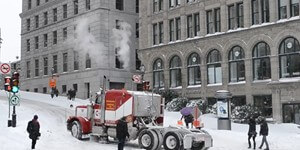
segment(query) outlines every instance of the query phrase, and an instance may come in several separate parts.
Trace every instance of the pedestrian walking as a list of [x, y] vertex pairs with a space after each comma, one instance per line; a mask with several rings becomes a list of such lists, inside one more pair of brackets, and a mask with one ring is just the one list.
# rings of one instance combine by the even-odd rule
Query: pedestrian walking
[[36, 115], [34, 115], [34, 118], [30, 121], [28, 122], [27, 129], [28, 134], [29, 132], [29, 137], [32, 141], [31, 149], [35, 149], [36, 142], [39, 138], [41, 135], [39, 131], [40, 129], [40, 125], [38, 121], [38, 116]]
[[124, 148], [124, 146], [126, 138], [127, 137], [129, 138], [128, 128], [126, 120], [126, 117], [122, 117], [119, 121], [118, 119], [117, 128], [116, 126], [117, 132], [117, 138], [119, 142], [118, 145], [118, 150], [123, 150]]
[[184, 118], [184, 122], [185, 122], [187, 128], [189, 128], [189, 124], [191, 123], [191, 128], [193, 128], [193, 124], [192, 124], [194, 120], [194, 118], [192, 114], [187, 114], [189, 115], [182, 115], [181, 120]]
[[247, 148], [251, 148], [251, 141], [250, 141], [252, 137], [253, 143], [253, 149], [257, 148], [256, 147], [256, 144], [255, 139], [257, 134], [256, 129], [256, 124], [255, 119], [254, 117], [250, 117], [248, 124], [249, 124], [248, 137], [248, 143], [249, 147]]
[[263, 146], [265, 142], [266, 146], [266, 149], [263, 150], [269, 150], [269, 146], [267, 140], [267, 138], [266, 138], [268, 135], [268, 126], [266, 121], [265, 118], [262, 118], [260, 122], [260, 135], [264, 137], [262, 137], [262, 142], [259, 148], [260, 150]]

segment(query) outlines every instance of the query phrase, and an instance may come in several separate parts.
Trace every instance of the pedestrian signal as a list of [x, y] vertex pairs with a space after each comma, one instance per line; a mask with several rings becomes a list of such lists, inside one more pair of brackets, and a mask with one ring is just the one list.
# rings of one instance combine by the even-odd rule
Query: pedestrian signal
[[6, 78], [5, 76], [5, 80], [4, 78], [5, 82], [4, 87], [5, 91], [6, 91], [10, 92], [12, 88], [11, 85], [11, 77], [7, 76]]

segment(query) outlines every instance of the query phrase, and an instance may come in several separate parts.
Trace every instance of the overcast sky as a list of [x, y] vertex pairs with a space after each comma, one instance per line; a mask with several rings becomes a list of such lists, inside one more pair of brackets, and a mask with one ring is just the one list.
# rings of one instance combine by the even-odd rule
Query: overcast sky
[[3, 62], [16, 61], [16, 55], [17, 57], [18, 55], [20, 60], [21, 42], [21, 35], [20, 37], [21, 29], [21, 20], [19, 16], [22, 10], [22, 0], [0, 0], [0, 19], [1, 37], [3, 40], [1, 46], [0, 61]]

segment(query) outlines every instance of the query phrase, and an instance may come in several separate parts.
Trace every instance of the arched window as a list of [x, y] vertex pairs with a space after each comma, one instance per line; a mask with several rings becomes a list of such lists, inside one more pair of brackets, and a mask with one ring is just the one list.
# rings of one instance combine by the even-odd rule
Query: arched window
[[189, 56], [188, 61], [188, 67], [187, 65], [188, 73], [188, 85], [199, 85], [201, 84], [201, 80], [200, 63], [200, 58], [198, 54], [197, 53], [193, 53]]
[[207, 60], [207, 66], [208, 80], [208, 84], [222, 83], [222, 78], [221, 61], [221, 56], [219, 51], [215, 49], [216, 50], [212, 50], [208, 55]]
[[170, 64], [170, 87], [176, 87], [181, 86], [181, 61], [179, 57], [177, 56], [175, 56], [171, 59]]
[[164, 87], [164, 79], [163, 68], [164, 70], [163, 65], [163, 61], [160, 59], [158, 59], [154, 62], [153, 67], [153, 87], [155, 88], [159, 88]]
[[270, 57], [270, 50], [269, 45], [264, 42], [260, 42], [256, 44], [253, 50], [253, 55], [252, 53], [253, 61], [253, 79], [256, 80], [261, 80], [270, 79], [271, 77]]
[[229, 53], [229, 82], [234, 82], [245, 81], [245, 70], [244, 57], [245, 59], [244, 51], [240, 46], [236, 46], [232, 48]]
[[279, 49], [280, 73], [280, 77], [283, 78], [296, 77], [300, 76], [300, 57], [299, 53], [300, 49], [299, 43], [296, 38], [290, 37], [285, 39], [281, 42]]

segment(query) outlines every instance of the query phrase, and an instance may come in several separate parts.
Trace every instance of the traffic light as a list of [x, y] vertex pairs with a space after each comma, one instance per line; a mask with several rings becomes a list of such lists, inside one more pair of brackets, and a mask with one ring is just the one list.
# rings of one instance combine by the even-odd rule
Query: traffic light
[[150, 89], [150, 82], [148, 81], [143, 81], [143, 90], [146, 91]]
[[10, 92], [12, 88], [11, 85], [11, 77], [7, 76], [8, 77], [5, 77], [4, 81], [5, 79], [4, 87], [5, 91], [6, 91]]
[[14, 93], [18, 93], [19, 89], [19, 73], [18, 72], [14, 72], [12, 77], [11, 82], [12, 90], [10, 90]]

